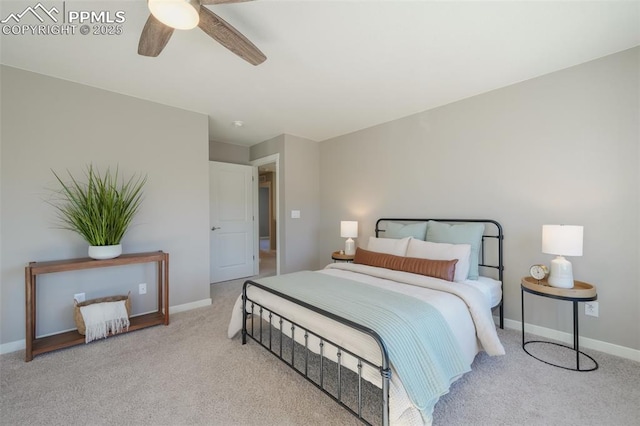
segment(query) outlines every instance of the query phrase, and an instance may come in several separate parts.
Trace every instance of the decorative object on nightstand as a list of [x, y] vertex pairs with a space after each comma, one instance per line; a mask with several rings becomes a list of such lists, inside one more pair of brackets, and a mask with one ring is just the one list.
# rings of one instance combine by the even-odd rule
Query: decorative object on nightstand
[[[532, 277], [525, 277], [521, 279], [522, 348], [526, 353], [534, 358], [547, 364], [568, 370], [586, 372], [598, 369], [598, 363], [590, 356], [579, 350], [578, 309], [578, 302], [587, 302], [597, 300], [597, 294], [595, 286], [586, 282], [574, 281], [571, 288], [558, 288], [546, 285], [546, 281], [538, 282]], [[524, 298], [525, 292], [542, 297], [572, 302], [573, 308], [573, 347], [563, 344], [547, 341], [535, 340], [525, 341], [525, 309]], [[546, 344], [553, 345], [564, 348], [573, 349], [576, 355], [575, 368], [561, 365], [547, 361], [529, 352], [526, 346], [530, 344]], [[581, 355], [585, 357], [593, 362], [593, 366], [589, 368], [580, 368]]]
[[543, 225], [542, 232], [542, 253], [558, 255], [551, 262], [550, 274], [548, 280], [549, 285], [560, 288], [572, 288], [574, 285], [571, 263], [563, 256], [582, 256], [583, 250], [583, 226], [559, 225]]
[[346, 238], [344, 253], [346, 255], [355, 255], [355, 241], [351, 238], [357, 238], [358, 230], [358, 221], [341, 221], [341, 237]]
[[336, 251], [332, 253], [332, 259], [334, 263], [337, 261], [346, 262], [353, 262], [355, 255], [348, 255], [344, 253], [344, 250], [339, 250], [341, 251]]
[[530, 275], [537, 280], [540, 285], [540, 281], [547, 277], [549, 273], [549, 269], [545, 265], [541, 264], [535, 264], [530, 267]]

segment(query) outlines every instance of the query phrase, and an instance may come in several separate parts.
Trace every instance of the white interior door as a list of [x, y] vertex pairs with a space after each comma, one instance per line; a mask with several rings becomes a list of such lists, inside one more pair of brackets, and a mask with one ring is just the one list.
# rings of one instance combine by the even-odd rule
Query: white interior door
[[255, 235], [253, 183], [256, 167], [210, 161], [210, 248], [211, 258], [210, 277], [211, 283], [246, 277], [257, 274], [255, 267], [254, 247], [257, 240]]

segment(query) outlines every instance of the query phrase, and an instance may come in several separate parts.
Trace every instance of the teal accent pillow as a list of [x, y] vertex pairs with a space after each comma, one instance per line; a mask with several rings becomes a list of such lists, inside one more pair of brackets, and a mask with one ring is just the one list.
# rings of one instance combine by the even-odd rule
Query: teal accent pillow
[[426, 234], [426, 241], [439, 243], [462, 244], [468, 244], [471, 246], [470, 259], [470, 265], [468, 279], [473, 280], [477, 280], [479, 276], [479, 269], [478, 267], [482, 236], [484, 232], [484, 224], [480, 223], [471, 223], [467, 222], [458, 224], [451, 224], [434, 221], [429, 221]]
[[384, 235], [385, 238], [401, 238], [412, 237], [424, 241], [426, 236], [427, 228], [427, 222], [422, 222], [406, 224], [395, 222], [388, 222]]

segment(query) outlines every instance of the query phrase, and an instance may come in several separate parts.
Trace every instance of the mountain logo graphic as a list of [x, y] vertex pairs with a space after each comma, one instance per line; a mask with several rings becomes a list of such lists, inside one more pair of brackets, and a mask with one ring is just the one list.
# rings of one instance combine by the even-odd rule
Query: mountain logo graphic
[[6, 18], [0, 21], [0, 23], [5, 24], [11, 20], [15, 21], [15, 23], [19, 23], [25, 15], [30, 14], [34, 16], [42, 23], [44, 23], [44, 18], [40, 15], [45, 15], [49, 17], [54, 23], [58, 23], [58, 19], [53, 15], [55, 12], [56, 16], [59, 12], [59, 11], [55, 6], [50, 8], [49, 10], [39, 2], [34, 6], [29, 6], [22, 12], [17, 14], [13, 13], [9, 14]]

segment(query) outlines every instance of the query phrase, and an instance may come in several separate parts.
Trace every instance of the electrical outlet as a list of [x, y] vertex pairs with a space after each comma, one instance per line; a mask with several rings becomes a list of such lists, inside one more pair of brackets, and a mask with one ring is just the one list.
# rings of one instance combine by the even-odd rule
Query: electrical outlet
[[598, 302], [585, 302], [585, 315], [597, 317], [599, 316], [599, 306]]
[[76, 293], [78, 294], [74, 294], [74, 300], [75, 300], [79, 303], [83, 302], [86, 300], [85, 297], [85, 293]]
[[147, 293], [147, 284], [145, 283], [140, 283], [139, 286], [139, 294], [142, 295]]

